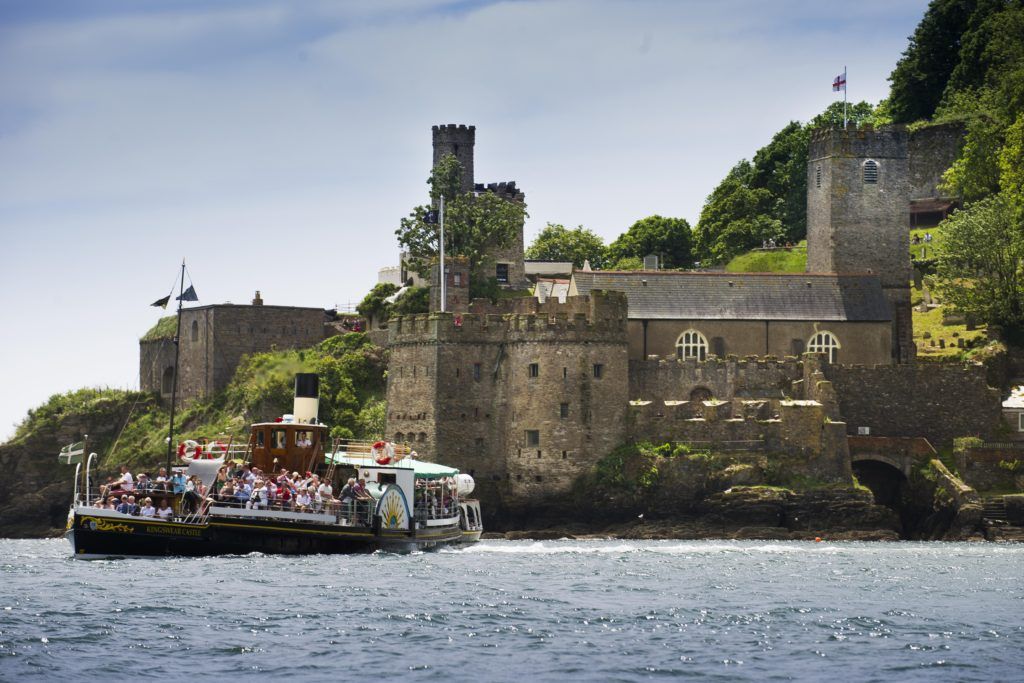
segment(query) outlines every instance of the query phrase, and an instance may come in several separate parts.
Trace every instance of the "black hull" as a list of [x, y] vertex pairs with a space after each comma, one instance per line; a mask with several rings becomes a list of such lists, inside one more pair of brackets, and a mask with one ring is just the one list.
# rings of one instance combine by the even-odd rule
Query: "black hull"
[[122, 518], [96, 517], [76, 512], [66, 535], [77, 557], [148, 557], [237, 555], [257, 552], [269, 554], [343, 554], [368, 553], [381, 549], [401, 552], [435, 547], [462, 541], [462, 532], [457, 528], [446, 527], [428, 534], [397, 531], [378, 531], [368, 528], [333, 528], [322, 525], [265, 520], [218, 518], [203, 524], [186, 524], [126, 517]]

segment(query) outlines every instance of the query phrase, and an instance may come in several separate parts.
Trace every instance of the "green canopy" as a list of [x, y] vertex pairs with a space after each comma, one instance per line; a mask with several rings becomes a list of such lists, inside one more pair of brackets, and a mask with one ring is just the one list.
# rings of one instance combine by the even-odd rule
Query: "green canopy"
[[[458, 469], [434, 463], [409, 458], [405, 458], [386, 466], [414, 470], [414, 477], [423, 479], [437, 479], [454, 476], [460, 473]], [[380, 466], [371, 458], [364, 456], [353, 456], [343, 452], [326, 454], [327, 461], [332, 461], [337, 465], [347, 465], [355, 467]]]

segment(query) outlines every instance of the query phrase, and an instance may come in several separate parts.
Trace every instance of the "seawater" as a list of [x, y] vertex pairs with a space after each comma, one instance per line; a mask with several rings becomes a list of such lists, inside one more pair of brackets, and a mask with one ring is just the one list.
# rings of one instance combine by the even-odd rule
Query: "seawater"
[[0, 680], [149, 680], [165, 682], [204, 677], [241, 680], [322, 680], [499, 681], [701, 679], [708, 680], [1003, 681], [1024, 679], [1024, 546], [987, 544], [610, 541], [485, 542], [463, 549], [403, 555], [277, 557], [256, 555], [202, 559], [75, 561], [64, 540], [29, 541], [0, 540]]

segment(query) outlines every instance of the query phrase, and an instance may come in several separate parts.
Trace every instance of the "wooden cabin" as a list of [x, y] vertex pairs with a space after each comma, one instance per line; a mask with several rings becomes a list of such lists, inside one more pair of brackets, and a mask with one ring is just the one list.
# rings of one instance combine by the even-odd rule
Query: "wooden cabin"
[[278, 472], [282, 467], [291, 472], [295, 471], [299, 472], [314, 471], [325, 462], [325, 450], [328, 446], [329, 433], [327, 426], [300, 422], [270, 422], [253, 424], [251, 433], [249, 446], [253, 465], [265, 472]]

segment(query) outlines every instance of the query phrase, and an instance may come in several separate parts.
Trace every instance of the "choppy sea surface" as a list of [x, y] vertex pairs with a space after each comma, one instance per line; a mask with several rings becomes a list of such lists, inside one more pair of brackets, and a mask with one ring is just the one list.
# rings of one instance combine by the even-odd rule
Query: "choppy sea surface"
[[0, 540], [0, 680], [152, 680], [164, 682], [203, 677], [221, 679], [462, 681], [635, 680], [689, 678], [710, 680], [959, 681], [1024, 680], [1024, 546], [979, 544], [737, 542], [721, 541], [486, 541], [469, 548], [407, 555], [276, 557], [258, 555], [203, 559], [75, 561], [64, 540], [26, 541]]

